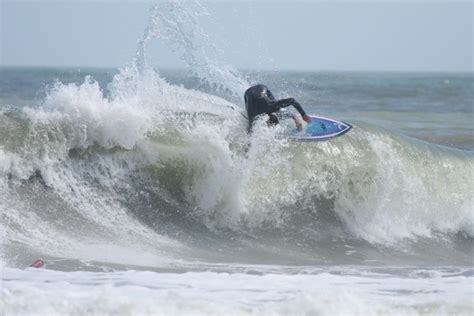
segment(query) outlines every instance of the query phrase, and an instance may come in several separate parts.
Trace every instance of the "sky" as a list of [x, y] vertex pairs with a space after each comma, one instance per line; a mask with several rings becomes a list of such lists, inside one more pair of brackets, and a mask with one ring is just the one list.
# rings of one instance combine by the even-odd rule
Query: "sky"
[[[402, 0], [396, 1], [274, 1], [206, 1], [202, 3], [209, 13], [201, 22], [212, 43], [218, 47], [223, 61], [237, 68], [253, 69], [310, 70], [401, 71], [473, 71], [474, 58], [473, 27], [474, 1], [415, 1]], [[0, 66], [120, 67], [130, 61], [136, 53], [137, 43], [147, 26], [151, 1], [116, 1], [112, 0], [88, 1], [1, 0], [1, 39]], [[148, 50], [148, 55], [154, 65], [164, 68], [179, 68], [185, 65], [172, 49], [158, 39], [152, 42]]]

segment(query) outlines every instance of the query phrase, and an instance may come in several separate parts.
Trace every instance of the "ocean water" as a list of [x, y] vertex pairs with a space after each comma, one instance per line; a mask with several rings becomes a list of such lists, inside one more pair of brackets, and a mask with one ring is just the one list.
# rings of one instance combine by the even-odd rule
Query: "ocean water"
[[[132, 61], [119, 69], [96, 69], [0, 68], [0, 272], [0, 311], [5, 315], [447, 315], [471, 315], [474, 311], [473, 224], [474, 144], [473, 123], [474, 75], [470, 73], [396, 73], [255, 71], [237, 70], [221, 61], [199, 27], [197, 10], [188, 2], [162, 2], [152, 7], [150, 21]], [[253, 83], [266, 83], [278, 98], [294, 96], [308, 112], [346, 121], [355, 126], [348, 134], [325, 142], [299, 143], [281, 137], [284, 125], [269, 129], [263, 121], [258, 121], [253, 135], [247, 135], [242, 94]], [[145, 52], [150, 40], [167, 42], [189, 65], [186, 70], [169, 70], [148, 64]], [[46, 264], [42, 269], [27, 268], [36, 258], [43, 258]]]

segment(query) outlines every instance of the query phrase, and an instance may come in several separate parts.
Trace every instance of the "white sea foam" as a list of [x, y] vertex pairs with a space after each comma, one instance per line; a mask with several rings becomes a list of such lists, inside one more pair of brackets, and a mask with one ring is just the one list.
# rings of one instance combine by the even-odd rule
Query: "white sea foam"
[[139, 314], [172, 315], [207, 315], [211, 314], [242, 315], [278, 315], [285, 314], [306, 315], [310, 314], [327, 315], [443, 315], [447, 314], [468, 315], [472, 314], [472, 279], [461, 276], [453, 276], [436, 273], [431, 277], [403, 277], [373, 273], [362, 273], [355, 275], [339, 275], [329, 271], [316, 274], [289, 275], [279, 274], [252, 275], [235, 273], [191, 272], [182, 274], [145, 272], [118, 272], [100, 273], [43, 271], [31, 269], [25, 271], [8, 268], [4, 270], [0, 301], [2, 310], [9, 315], [42, 314], [54, 315], [75, 314], [101, 315], [106, 314], [122, 315]]

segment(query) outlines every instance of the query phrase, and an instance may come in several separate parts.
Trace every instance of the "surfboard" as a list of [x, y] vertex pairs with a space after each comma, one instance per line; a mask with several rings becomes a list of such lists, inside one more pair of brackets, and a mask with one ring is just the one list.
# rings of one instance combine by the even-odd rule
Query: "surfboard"
[[329, 118], [313, 115], [309, 115], [312, 119], [311, 123], [307, 124], [304, 129], [304, 131], [299, 131], [295, 129], [291, 132], [289, 137], [294, 140], [299, 141], [319, 141], [328, 139], [340, 136], [348, 132], [353, 126], [348, 123], [339, 121]]

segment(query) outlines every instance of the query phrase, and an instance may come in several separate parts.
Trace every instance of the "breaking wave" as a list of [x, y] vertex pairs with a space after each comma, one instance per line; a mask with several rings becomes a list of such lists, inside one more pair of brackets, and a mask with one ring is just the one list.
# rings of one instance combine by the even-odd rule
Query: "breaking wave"
[[[55, 83], [40, 106], [3, 108], [0, 114], [0, 228], [3, 233], [2, 260], [14, 265], [23, 260], [18, 253], [35, 253], [45, 256], [79, 260], [83, 265], [90, 261], [158, 267], [180, 259], [213, 262], [287, 263], [291, 264], [383, 262], [417, 263], [431, 257], [430, 262], [469, 263], [472, 257], [474, 160], [471, 153], [421, 142], [359, 122], [349, 134], [326, 142], [299, 143], [280, 137], [282, 127], [268, 129], [261, 121], [251, 136], [246, 133], [246, 122], [233, 98], [246, 88], [246, 80], [233, 70], [221, 67], [206, 55], [198, 55], [199, 29], [189, 30], [196, 22], [174, 24], [181, 16], [163, 17], [161, 6], [174, 6], [173, 14], [191, 14], [178, 0], [153, 6], [151, 22], [141, 42], [134, 62], [121, 70], [108, 87], [110, 96], [90, 77], [77, 84]], [[206, 81], [214, 95], [169, 84], [146, 64], [145, 54], [147, 42], [156, 37], [173, 41], [195, 73]]]

